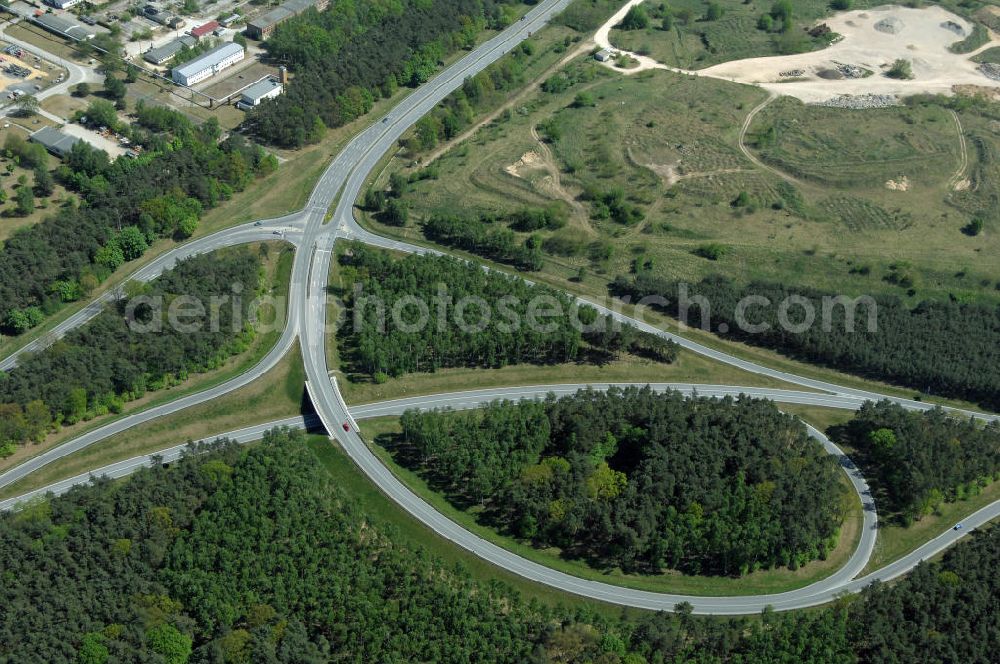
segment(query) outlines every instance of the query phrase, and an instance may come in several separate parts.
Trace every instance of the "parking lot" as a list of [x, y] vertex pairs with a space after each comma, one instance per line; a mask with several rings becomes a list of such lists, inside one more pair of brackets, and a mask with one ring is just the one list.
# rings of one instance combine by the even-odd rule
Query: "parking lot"
[[0, 102], [11, 100], [22, 94], [33, 94], [63, 80], [66, 74], [63, 69], [44, 60], [39, 55], [0, 41], [0, 90], [4, 91]]

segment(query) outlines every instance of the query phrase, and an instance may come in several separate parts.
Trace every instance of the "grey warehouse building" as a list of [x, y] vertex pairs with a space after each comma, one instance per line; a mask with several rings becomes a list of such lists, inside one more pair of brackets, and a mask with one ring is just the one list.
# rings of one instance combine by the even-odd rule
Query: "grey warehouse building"
[[282, 84], [276, 78], [268, 77], [249, 86], [241, 93], [241, 97], [237, 104], [237, 106], [243, 109], [256, 106], [266, 99], [275, 97], [281, 94], [283, 90]]
[[31, 21], [48, 31], [63, 37], [76, 41], [83, 41], [93, 39], [97, 33], [82, 23], [71, 21], [59, 16], [52, 14], [42, 14], [31, 18]]
[[72, 147], [82, 139], [64, 133], [52, 127], [44, 127], [29, 136], [29, 141], [40, 144], [53, 154], [61, 158], [68, 154]]
[[288, 0], [278, 7], [248, 22], [246, 32], [252, 39], [261, 40], [268, 38], [276, 26], [287, 19], [300, 14], [313, 7], [322, 12], [329, 4], [329, 0]]
[[190, 47], [196, 45], [196, 40], [192, 36], [185, 35], [163, 45], [149, 50], [143, 54], [143, 59], [152, 64], [157, 65], [163, 64], [174, 58], [185, 46]]

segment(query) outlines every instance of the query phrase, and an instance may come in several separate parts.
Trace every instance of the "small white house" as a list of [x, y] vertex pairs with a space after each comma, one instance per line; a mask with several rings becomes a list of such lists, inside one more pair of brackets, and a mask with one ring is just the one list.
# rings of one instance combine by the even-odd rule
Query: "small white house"
[[602, 49], [595, 54], [594, 57], [597, 61], [602, 62], [606, 62], [611, 60], [613, 53], [608, 49]]
[[237, 104], [238, 108], [245, 109], [259, 105], [263, 100], [275, 97], [281, 94], [283, 90], [282, 84], [276, 78], [268, 77], [249, 86], [241, 93], [241, 97]]

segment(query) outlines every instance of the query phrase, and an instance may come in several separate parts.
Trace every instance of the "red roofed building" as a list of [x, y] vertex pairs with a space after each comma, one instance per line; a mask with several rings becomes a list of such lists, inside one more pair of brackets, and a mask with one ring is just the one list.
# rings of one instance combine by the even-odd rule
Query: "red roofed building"
[[212, 33], [221, 27], [218, 21], [212, 21], [198, 27], [194, 28], [190, 31], [190, 34], [197, 39], [199, 39]]

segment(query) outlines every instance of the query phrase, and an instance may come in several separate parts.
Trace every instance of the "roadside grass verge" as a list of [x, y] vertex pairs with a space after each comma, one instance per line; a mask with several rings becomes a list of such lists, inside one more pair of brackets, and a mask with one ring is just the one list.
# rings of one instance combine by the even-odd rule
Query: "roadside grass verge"
[[[516, 554], [554, 569], [584, 578], [642, 590], [708, 596], [747, 595], [781, 592], [800, 588], [825, 578], [841, 567], [855, 550], [860, 537], [861, 503], [851, 489], [851, 510], [842, 527], [838, 544], [825, 561], [814, 561], [793, 572], [786, 569], [760, 571], [736, 578], [685, 575], [675, 572], [653, 576], [625, 574], [618, 570], [597, 570], [580, 561], [563, 559], [557, 549], [538, 549], [497, 532], [478, 523], [473, 512], [456, 509], [444, 497], [430, 489], [424, 480], [412, 471], [399, 465], [388, 450], [379, 443], [389, 440], [401, 431], [398, 418], [388, 417], [362, 421], [361, 429], [370, 448], [380, 459], [404, 484], [444, 515], [475, 534]], [[848, 486], [847, 477], [840, 479]]]
[[899, 559], [950, 529], [956, 524], [976, 511], [1000, 499], [1000, 481], [995, 481], [981, 490], [981, 494], [965, 500], [943, 503], [934, 514], [926, 516], [907, 527], [881, 521], [872, 558], [863, 573], [867, 574]]
[[855, 412], [850, 410], [794, 404], [777, 404], [778, 408], [784, 412], [795, 415], [821, 432], [826, 432], [830, 427], [845, 424], [853, 418]]
[[408, 374], [379, 385], [372, 382], [353, 382], [345, 379], [337, 381], [348, 404], [359, 404], [411, 396], [482, 389], [486, 388], [578, 383], [607, 383], [612, 382], [635, 383], [676, 382], [786, 388], [795, 389], [793, 385], [735, 369], [682, 350], [677, 360], [671, 364], [659, 363], [629, 355], [603, 365], [588, 364], [580, 362], [552, 365], [519, 364], [497, 369], [469, 368], [445, 369], [432, 373]]

